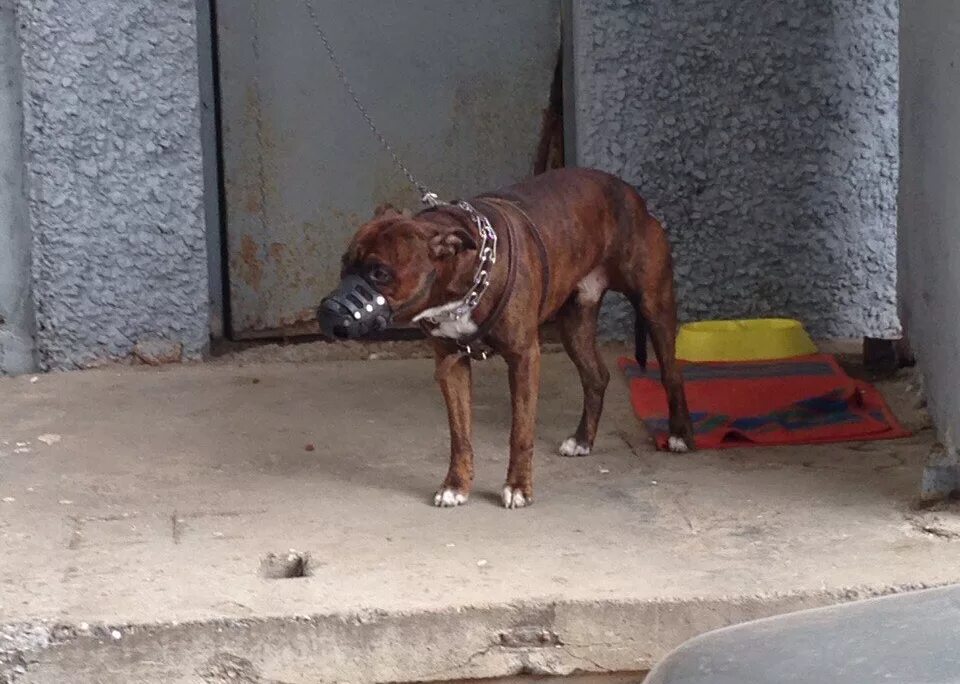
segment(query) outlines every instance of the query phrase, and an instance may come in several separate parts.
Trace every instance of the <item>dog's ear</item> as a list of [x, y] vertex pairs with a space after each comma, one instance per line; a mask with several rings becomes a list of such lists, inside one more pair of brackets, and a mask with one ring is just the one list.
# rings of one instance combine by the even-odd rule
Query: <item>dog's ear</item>
[[379, 205], [374, 211], [374, 218], [392, 218], [396, 217], [411, 218], [413, 213], [408, 209], [398, 210], [395, 206], [388, 202]]
[[430, 253], [435, 258], [440, 259], [449, 257], [470, 250], [477, 250], [477, 245], [473, 237], [466, 228], [459, 226], [441, 227], [431, 238], [429, 242]]
[[399, 211], [390, 203], [383, 203], [377, 206], [374, 211], [374, 218], [387, 218], [391, 216], [399, 215]]

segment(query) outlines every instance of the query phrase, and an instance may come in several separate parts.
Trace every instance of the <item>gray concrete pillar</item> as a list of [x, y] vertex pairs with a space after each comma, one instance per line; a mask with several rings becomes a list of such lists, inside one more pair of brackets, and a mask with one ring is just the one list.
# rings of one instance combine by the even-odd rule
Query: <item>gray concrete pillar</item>
[[904, 0], [901, 5], [900, 44], [900, 113], [902, 168], [899, 198], [899, 302], [901, 315], [922, 375], [924, 393], [941, 442], [929, 455], [921, 485], [921, 498], [934, 500], [960, 491], [960, 318], [955, 314], [960, 297], [960, 194], [957, 190], [957, 180], [960, 175], [960, 138], [956, 133], [956, 113], [960, 105], [960, 6], [952, 0]]
[[209, 302], [204, 212], [196, 0], [18, 0], [18, 28], [22, 58], [24, 145], [30, 221], [34, 247], [32, 263], [38, 363], [45, 369], [85, 368], [117, 360], [145, 357], [165, 361], [199, 358], [209, 340]]
[[12, 0], [0, 0], [0, 374], [15, 374], [29, 372], [35, 369], [34, 346], [34, 315], [31, 297], [30, 274], [31, 236], [24, 189], [24, 175], [22, 145], [22, 94], [20, 53], [16, 36], [16, 3]]

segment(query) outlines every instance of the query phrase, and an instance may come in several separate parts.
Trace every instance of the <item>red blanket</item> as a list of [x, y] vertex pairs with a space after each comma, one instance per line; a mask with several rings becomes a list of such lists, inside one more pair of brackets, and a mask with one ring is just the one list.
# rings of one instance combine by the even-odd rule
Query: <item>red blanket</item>
[[[815, 355], [773, 361], [718, 363], [683, 363], [687, 395], [698, 449], [726, 448], [740, 446], [799, 444], [900, 438], [911, 434], [899, 424], [879, 392], [870, 384], [849, 378], [831, 355]], [[619, 363], [628, 379], [633, 408], [661, 449], [665, 449], [668, 437], [666, 396], [655, 365], [644, 371], [632, 360], [624, 358]]]

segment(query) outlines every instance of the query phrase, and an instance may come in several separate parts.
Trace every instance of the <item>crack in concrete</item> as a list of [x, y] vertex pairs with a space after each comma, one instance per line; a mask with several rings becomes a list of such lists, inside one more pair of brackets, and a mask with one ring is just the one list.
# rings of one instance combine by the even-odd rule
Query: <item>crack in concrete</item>
[[[565, 647], [561, 646], [560, 649], [569, 656], [575, 659], [588, 663], [593, 666], [594, 670], [590, 670], [593, 672], [612, 673], [614, 670], [605, 666], [590, 658], [580, 655], [569, 650], [569, 647]], [[544, 673], [546, 674], [556, 674], [563, 675], [576, 674], [576, 671], [567, 673], [566, 672]]]
[[171, 516], [171, 529], [172, 539], [174, 544], [181, 544], [182, 528], [181, 521], [175, 509]]
[[908, 523], [918, 532], [942, 540], [952, 541], [960, 539], [960, 505], [953, 501], [935, 503], [924, 511], [910, 513], [905, 516]]
[[490, 644], [490, 645], [473, 653], [465, 660], [461, 663], [426, 673], [420, 678], [423, 680], [430, 680], [451, 675], [463, 674], [463, 670], [472, 666], [477, 659], [482, 657], [494, 650], [509, 651], [498, 644]]
[[76, 550], [80, 545], [82, 541], [82, 533], [83, 519], [77, 516], [69, 516], [68, 519], [72, 522], [71, 527], [70, 534], [67, 546], [68, 550]]
[[942, 526], [935, 523], [921, 523], [918, 521], [913, 525], [921, 532], [940, 539], [951, 540], [960, 539], [960, 532], [950, 530]]

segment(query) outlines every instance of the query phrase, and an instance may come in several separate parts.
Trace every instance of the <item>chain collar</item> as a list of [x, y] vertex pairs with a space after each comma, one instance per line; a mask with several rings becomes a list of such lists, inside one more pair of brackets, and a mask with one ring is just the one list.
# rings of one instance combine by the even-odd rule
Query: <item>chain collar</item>
[[497, 257], [497, 234], [488, 218], [466, 201], [459, 200], [452, 204], [441, 201], [435, 193], [425, 193], [422, 202], [432, 209], [441, 206], [455, 206], [465, 211], [470, 217], [477, 229], [480, 237], [480, 244], [478, 250], [478, 262], [473, 282], [470, 288], [462, 298], [444, 307], [445, 311], [423, 319], [435, 324], [447, 321], [456, 321], [468, 316], [477, 308], [483, 295], [490, 285], [490, 279]]

